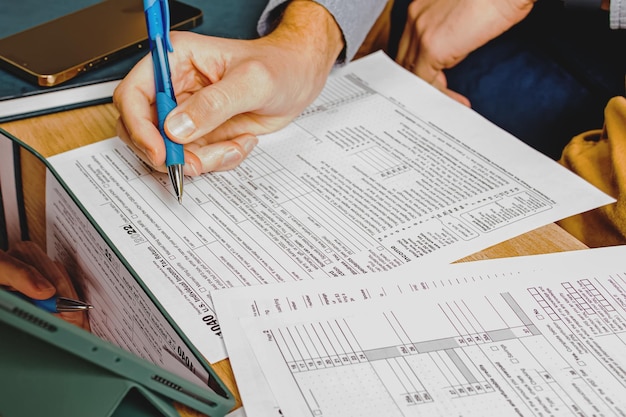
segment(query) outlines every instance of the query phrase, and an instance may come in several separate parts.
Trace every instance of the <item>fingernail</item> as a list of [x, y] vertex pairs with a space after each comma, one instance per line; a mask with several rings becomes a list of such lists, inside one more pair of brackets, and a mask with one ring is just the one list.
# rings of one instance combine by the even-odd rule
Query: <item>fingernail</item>
[[250, 153], [258, 143], [258, 138], [256, 137], [250, 137], [250, 138], [246, 140], [243, 144], [243, 148], [246, 154], [250, 154]]
[[146, 152], [145, 150], [141, 149], [139, 149], [144, 156], [145, 157], [144, 160], [145, 161], [152, 167], [156, 167], [156, 163], [154, 161], [154, 156], [153, 158], [154, 153], [152, 152]]
[[46, 292], [52, 289], [55, 290], [55, 288], [49, 281], [45, 280], [37, 280], [34, 284], [38, 291], [42, 292]]
[[230, 166], [236, 164], [238, 164], [242, 159], [242, 154], [236, 149], [231, 149], [225, 153], [222, 159], [222, 165], [225, 166]]
[[198, 171], [197, 171], [196, 167], [193, 163], [189, 163], [184, 165], [184, 171], [185, 175], [190, 176], [195, 176], [199, 175]]
[[170, 133], [177, 137], [184, 138], [189, 136], [196, 130], [196, 126], [190, 117], [185, 113], [180, 113], [173, 116], [167, 120], [167, 127]]

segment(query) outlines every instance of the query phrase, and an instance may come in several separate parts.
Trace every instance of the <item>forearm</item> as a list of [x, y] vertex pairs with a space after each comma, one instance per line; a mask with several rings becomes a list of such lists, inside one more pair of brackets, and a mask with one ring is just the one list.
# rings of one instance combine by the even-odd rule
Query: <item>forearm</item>
[[341, 30], [331, 14], [323, 7], [313, 1], [307, 0], [292, 0], [282, 12], [277, 27], [268, 35], [274, 39], [278, 39], [284, 48], [292, 48], [295, 55], [314, 57], [312, 61], [323, 66], [322, 71], [327, 74], [344, 49], [345, 44]]
[[[264, 36], [273, 30], [280, 18], [280, 14], [287, 4], [298, 2], [304, 2], [317, 3], [318, 6], [322, 6], [338, 27], [343, 37], [344, 47], [343, 52], [338, 57], [338, 63], [350, 61], [354, 56], [374, 23], [384, 8], [386, 0], [360, 0], [356, 1], [340, 0], [270, 0], [258, 23], [258, 31], [260, 35]], [[311, 17], [304, 15], [305, 21]]]

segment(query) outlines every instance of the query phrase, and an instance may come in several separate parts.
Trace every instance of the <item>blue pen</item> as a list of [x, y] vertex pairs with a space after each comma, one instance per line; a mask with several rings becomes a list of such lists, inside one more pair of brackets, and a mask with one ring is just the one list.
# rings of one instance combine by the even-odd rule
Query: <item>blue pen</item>
[[45, 300], [34, 299], [19, 292], [11, 292], [21, 298], [46, 311], [52, 313], [85, 311], [93, 308], [93, 306], [82, 301], [72, 299], [64, 297], [53, 296]]
[[165, 133], [164, 122], [167, 116], [177, 105], [172, 84], [168, 58], [167, 53], [173, 51], [169, 36], [170, 18], [168, 0], [143, 0], [144, 10], [146, 19], [149, 43], [152, 57], [156, 91], [156, 101], [159, 130], [164, 140], [166, 149], [166, 164], [169, 176], [179, 203], [182, 203], [183, 187], [183, 172], [184, 158], [183, 145], [171, 141]]

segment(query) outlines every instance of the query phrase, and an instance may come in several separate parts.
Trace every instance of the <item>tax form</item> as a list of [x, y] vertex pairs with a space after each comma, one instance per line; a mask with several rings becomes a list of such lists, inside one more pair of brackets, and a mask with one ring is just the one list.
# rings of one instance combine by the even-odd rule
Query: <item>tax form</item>
[[[378, 53], [349, 64], [332, 75], [320, 97], [295, 121], [278, 132], [260, 137], [260, 143], [238, 169], [186, 179], [184, 204], [177, 203], [166, 176], [151, 171], [117, 137], [49, 158], [53, 167], [130, 269], [134, 271], [201, 353], [212, 363], [226, 357], [219, 321], [209, 293], [226, 288], [359, 275], [391, 270], [403, 265], [445, 264], [545, 224], [615, 201], [558, 164], [535, 151], [464, 106], [457, 103]], [[81, 241], [69, 231], [51, 236], [53, 245], [68, 245], [67, 253], [77, 253]], [[64, 206], [51, 200], [49, 217], [75, 222], [73, 215], [55, 208]], [[49, 197], [62, 194], [48, 189]], [[98, 265], [97, 253], [91, 264]]]
[[[622, 415], [626, 407], [625, 351], [626, 333], [626, 246], [457, 264], [427, 271], [405, 268], [355, 279], [295, 283], [266, 286], [258, 291], [248, 288], [236, 288], [215, 294], [215, 304], [219, 314], [230, 319], [223, 321], [226, 341], [247, 416], [295, 415], [300, 416], [520, 416]], [[253, 398], [273, 392], [275, 402]], [[240, 356], [242, 343], [253, 353]], [[254, 381], [249, 369], [261, 369]]]

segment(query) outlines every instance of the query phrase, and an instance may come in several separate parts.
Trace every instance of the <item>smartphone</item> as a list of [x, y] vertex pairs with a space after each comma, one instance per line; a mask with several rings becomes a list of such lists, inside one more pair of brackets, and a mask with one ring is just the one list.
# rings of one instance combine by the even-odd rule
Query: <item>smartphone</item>
[[[0, 67], [18, 76], [41, 86], [55, 86], [73, 78], [79, 74], [90, 70], [128, 54], [148, 47], [145, 17], [142, 0], [106, 0], [96, 4], [7, 37], [0, 39]], [[202, 10], [175, 0], [169, 0], [171, 29], [186, 30], [198, 26], [202, 20]]]

